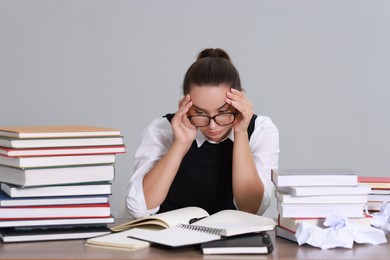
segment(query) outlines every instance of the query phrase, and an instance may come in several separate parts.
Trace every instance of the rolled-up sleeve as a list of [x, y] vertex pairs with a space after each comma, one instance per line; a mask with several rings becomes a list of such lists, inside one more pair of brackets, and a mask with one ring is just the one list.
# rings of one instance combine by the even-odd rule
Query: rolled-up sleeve
[[173, 139], [172, 130], [169, 121], [165, 118], [160, 118], [154, 119], [151, 123], [145, 130], [140, 144], [135, 154], [134, 161], [134, 172], [127, 187], [126, 204], [128, 213], [135, 218], [138, 218], [155, 214], [159, 209], [159, 207], [152, 209], [147, 209], [143, 189], [143, 178], [147, 172], [149, 172], [153, 167], [161, 158], [165, 154], [172, 143], [172, 137]]
[[264, 193], [262, 202], [257, 213], [260, 215], [264, 213], [270, 205], [272, 197], [274, 193], [274, 185], [271, 179], [271, 171], [278, 168], [279, 154], [280, 151], [279, 146], [279, 131], [270, 118], [262, 116], [259, 116], [256, 120], [255, 129], [250, 139], [250, 143], [256, 167], [259, 175], [264, 185]]

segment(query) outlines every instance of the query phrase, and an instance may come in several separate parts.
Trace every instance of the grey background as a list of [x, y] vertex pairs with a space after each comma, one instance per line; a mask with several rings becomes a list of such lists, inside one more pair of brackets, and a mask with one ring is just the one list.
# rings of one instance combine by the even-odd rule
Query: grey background
[[[389, 176], [388, 157], [390, 153], [389, 144], [390, 122], [389, 118], [390, 18], [390, 1], [331, 1], [260, 1], [256, 0], [234, 1], [199, 0], [195, 1], [170, 0], [160, 1], [78, 1], [40, 0], [30, 1], [0, 0], [0, 124], [4, 126], [21, 125], [88, 124], [121, 129], [127, 148], [127, 154], [117, 156], [116, 173], [111, 200], [113, 214], [119, 217], [127, 183], [132, 173], [133, 157], [144, 129], [151, 120], [168, 112], [175, 112], [181, 93], [181, 84], [185, 71], [195, 59], [197, 53], [205, 47], [219, 47], [226, 50], [241, 73], [242, 83], [258, 114], [270, 116], [280, 131], [280, 167], [329, 168], [349, 167], [364, 175]], [[266, 215], [276, 216], [275, 204]]]

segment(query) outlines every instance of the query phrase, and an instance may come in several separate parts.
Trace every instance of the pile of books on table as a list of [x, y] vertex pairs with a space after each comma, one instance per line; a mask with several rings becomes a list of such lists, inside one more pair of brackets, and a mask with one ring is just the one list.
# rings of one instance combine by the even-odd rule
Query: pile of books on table
[[370, 225], [370, 218], [365, 215], [364, 210], [368, 200], [368, 195], [371, 189], [370, 186], [358, 183], [358, 178], [357, 173], [349, 169], [282, 169], [272, 172], [272, 180], [276, 188], [275, 193], [277, 201], [278, 221], [278, 225], [275, 229], [277, 236], [296, 241], [295, 234], [298, 224], [303, 221], [312, 223], [320, 227], [324, 227], [323, 223], [326, 217], [330, 215], [334, 215], [347, 218], [352, 222]]
[[125, 148], [120, 131], [115, 129], [91, 126], [67, 125], [60, 126], [0, 127], [0, 237], [3, 242], [11, 242], [74, 239], [88, 238], [109, 233], [107, 225], [114, 222], [111, 212], [109, 201], [109, 196], [111, 192], [111, 183], [115, 176], [114, 167], [116, 154], [125, 153]]
[[368, 185], [372, 188], [368, 196], [367, 208], [370, 213], [374, 213], [380, 211], [382, 207], [385, 203], [390, 203], [390, 177], [380, 176], [359, 176], [358, 179], [359, 183]]

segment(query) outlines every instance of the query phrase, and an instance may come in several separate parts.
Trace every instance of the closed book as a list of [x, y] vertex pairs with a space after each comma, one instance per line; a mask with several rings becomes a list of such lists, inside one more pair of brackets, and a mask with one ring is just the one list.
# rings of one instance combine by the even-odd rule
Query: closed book
[[14, 157], [4, 156], [0, 155], [0, 165], [13, 167], [18, 168], [28, 168], [41, 167], [64, 166], [84, 165], [93, 164], [107, 164], [115, 162], [115, 154], [96, 154], [94, 155], [75, 155], [53, 156], [44, 156], [22, 157]]
[[287, 229], [280, 226], [276, 226], [275, 229], [275, 236], [278, 237], [288, 240], [292, 242], [298, 243], [297, 240], [296, 235], [295, 237], [295, 232]]
[[267, 254], [273, 251], [273, 247], [272, 240], [266, 232], [260, 232], [258, 233], [252, 233], [234, 236], [233, 237], [223, 238], [222, 239], [201, 244], [201, 249], [204, 254], [261, 254]]
[[43, 226], [47, 227], [52, 226], [65, 226], [90, 225], [94, 225], [113, 224], [115, 221], [112, 216], [107, 216], [103, 217], [94, 217], [72, 218], [58, 218], [36, 219], [27, 219], [5, 220], [0, 220], [0, 228], [9, 227], [32, 227]]
[[94, 154], [120, 154], [125, 153], [126, 146], [122, 145], [117, 145], [115, 146], [92, 146], [70, 147], [64, 147], [42, 148], [25, 148], [19, 149], [3, 147], [0, 147], [0, 155], [8, 156], [12, 157], [31, 156], [42, 156], [65, 155], [71, 155]]
[[383, 207], [386, 202], [387, 201], [368, 201], [367, 204], [367, 210], [377, 212], [375, 211], [380, 211], [382, 207]]
[[114, 178], [114, 168], [113, 164], [102, 164], [100, 165], [84, 165], [80, 166], [58, 167], [30, 168], [24, 168], [24, 169], [9, 167], [0, 165], [0, 182], [3, 182], [26, 187], [31, 186], [57, 185], [66, 184], [86, 183], [104, 181], [112, 181]]
[[[278, 221], [278, 225], [284, 228], [295, 232], [299, 223], [303, 222], [307, 222], [322, 228], [325, 228], [324, 224], [325, 218], [291, 218], [281, 217], [279, 214]], [[367, 215], [361, 218], [349, 218], [347, 219], [350, 223], [368, 226], [368, 227], [371, 226], [371, 219], [373, 218]]]
[[13, 148], [38, 148], [61, 147], [68, 147], [91, 146], [119, 145], [123, 145], [123, 136], [110, 136], [108, 137], [95, 137], [61, 138], [53, 138], [31, 139], [18, 139], [7, 137], [0, 137], [0, 146], [4, 147]]
[[369, 194], [368, 196], [368, 200], [371, 201], [385, 201], [390, 202], [390, 193], [386, 194]]
[[276, 190], [275, 195], [277, 200], [278, 200], [282, 203], [293, 203], [291, 204], [300, 203], [315, 203], [319, 204], [328, 203], [335, 203], [333, 202], [342, 203], [366, 203], [367, 201], [368, 194], [360, 195], [333, 195], [311, 196], [296, 196], [280, 192], [280, 191]]
[[79, 196], [57, 197], [50, 197], [28, 198], [12, 198], [7, 195], [4, 191], [0, 190], [0, 207], [6, 207], [29, 206], [53, 205], [61, 205], [84, 204], [97, 204], [108, 203], [108, 196]]
[[107, 183], [103, 182], [101, 183], [92, 183], [72, 185], [59, 185], [47, 186], [27, 187], [23, 187], [5, 183], [1, 183], [1, 190], [9, 196], [13, 198], [39, 197], [71, 196], [98, 195], [107, 195], [111, 194], [112, 183]]
[[4, 207], [0, 207], [0, 220], [34, 219], [61, 218], [72, 218], [95, 217], [107, 217], [111, 215], [109, 202], [104, 204], [89, 204], [67, 205], [36, 206]]
[[134, 228], [129, 230], [126, 230], [121, 232], [113, 233], [101, 236], [91, 238], [87, 239], [85, 245], [94, 247], [114, 249], [123, 250], [133, 251], [138, 250], [149, 247], [150, 243], [148, 242], [130, 238], [132, 232], [134, 232]]
[[340, 216], [341, 217], [363, 217], [365, 204], [339, 203], [335, 203], [319, 204], [315, 203], [311, 204], [298, 204], [282, 203], [279, 201], [277, 201], [277, 209], [281, 217], [306, 218], [322, 218], [326, 217], [331, 214]]
[[119, 130], [111, 128], [83, 125], [58, 125], [54, 126], [0, 126], [0, 136], [10, 137], [22, 139], [29, 138], [45, 138], [68, 137], [80, 137], [103, 136], [116, 136], [121, 134]]
[[370, 193], [370, 194], [383, 195], [390, 195], [390, 189], [372, 189]]
[[357, 186], [305, 186], [293, 186], [277, 187], [277, 190], [281, 191], [281, 192], [296, 196], [312, 196], [335, 195], [364, 195], [370, 193], [371, 187], [367, 185], [361, 184]]
[[363, 183], [368, 185], [372, 187], [374, 189], [390, 189], [390, 177], [386, 176], [359, 176], [358, 179], [359, 183]]
[[357, 176], [356, 172], [350, 169], [279, 169], [272, 171], [272, 180], [276, 187], [295, 186], [358, 186]]
[[84, 239], [107, 234], [111, 232], [109, 228], [105, 226], [83, 226], [71, 227], [63, 226], [65, 227], [49, 228], [45, 227], [41, 228], [29, 228], [24, 229], [8, 228], [0, 229], [0, 237], [4, 243], [15, 242], [47, 241], [52, 240]]

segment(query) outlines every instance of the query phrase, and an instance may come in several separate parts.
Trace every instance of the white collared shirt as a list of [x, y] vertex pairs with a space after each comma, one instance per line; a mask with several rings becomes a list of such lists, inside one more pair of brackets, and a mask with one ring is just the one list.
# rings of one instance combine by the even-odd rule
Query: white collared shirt
[[[165, 117], [159, 117], [152, 121], [149, 126], [145, 129], [142, 140], [136, 152], [134, 162], [134, 173], [131, 178], [127, 191], [126, 202], [128, 211], [133, 217], [138, 218], [154, 214], [159, 211], [159, 207], [152, 209], [147, 209], [143, 191], [143, 187], [142, 183], [144, 175], [151, 170], [167, 151], [172, 144], [173, 140], [173, 133], [170, 122]], [[262, 116], [257, 116], [255, 123], [255, 128], [250, 138], [250, 144], [257, 170], [265, 188], [262, 202], [257, 214], [262, 215], [269, 206], [274, 190], [274, 186], [271, 180], [271, 169], [277, 169], [279, 156], [279, 134], [278, 130], [269, 117]], [[198, 128], [196, 139], [197, 146], [199, 147], [206, 141], [216, 143], [207, 139]], [[225, 139], [230, 138], [234, 143], [234, 133], [232, 130]]]

